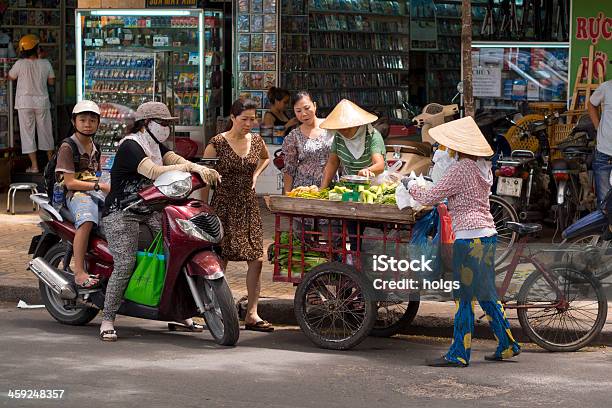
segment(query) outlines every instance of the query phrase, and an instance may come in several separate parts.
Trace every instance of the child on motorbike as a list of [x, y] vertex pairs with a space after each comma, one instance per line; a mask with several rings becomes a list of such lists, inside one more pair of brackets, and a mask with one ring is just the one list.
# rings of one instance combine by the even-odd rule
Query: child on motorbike
[[[99, 183], [95, 173], [100, 171], [99, 153], [93, 141], [100, 122], [100, 109], [93, 101], [83, 100], [74, 107], [72, 114], [72, 122], [75, 132], [70, 138], [71, 141], [66, 140], [59, 147], [55, 169], [56, 181], [64, 184], [66, 191], [66, 205], [74, 218], [76, 231], [73, 245], [74, 267], [74, 281], [79, 288], [90, 289], [98, 285], [99, 281], [97, 276], [89, 275], [85, 270], [84, 259], [92, 229], [99, 224], [99, 204], [87, 193], [101, 191], [106, 193], [110, 192], [110, 185], [106, 183]], [[76, 147], [78, 152], [72, 151]]]
[[[170, 137], [170, 126], [177, 118], [172, 116], [167, 106], [160, 102], [145, 102], [137, 108], [133, 132], [121, 140], [111, 171], [111, 191], [106, 198], [103, 224], [110, 251], [113, 257], [114, 268], [106, 289], [100, 336], [101, 341], [117, 341], [117, 336], [114, 326], [115, 317], [123, 298], [124, 293], [134, 270], [140, 225], [147, 225], [154, 236], [161, 228], [161, 214], [153, 212], [146, 208], [133, 207], [128, 209], [125, 200], [164, 173], [173, 170], [198, 173], [206, 184], [215, 184], [220, 178], [216, 171], [193, 163], [181, 157], [162, 144]], [[193, 331], [203, 331], [203, 326], [195, 324], [191, 319], [186, 319], [181, 326], [169, 325], [169, 329]]]

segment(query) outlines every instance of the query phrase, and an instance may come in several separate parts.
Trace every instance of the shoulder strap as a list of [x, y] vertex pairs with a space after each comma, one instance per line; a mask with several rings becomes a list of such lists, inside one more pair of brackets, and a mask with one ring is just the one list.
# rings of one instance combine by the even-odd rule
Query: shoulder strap
[[101, 157], [101, 152], [100, 145], [94, 142], [94, 145], [96, 149], [96, 161], [99, 162]]
[[67, 138], [63, 140], [67, 143], [68, 143], [72, 150], [73, 156], [73, 162], [75, 166], [75, 170], [76, 172], [80, 164], [80, 153], [77, 145], [75, 141], [70, 137]]

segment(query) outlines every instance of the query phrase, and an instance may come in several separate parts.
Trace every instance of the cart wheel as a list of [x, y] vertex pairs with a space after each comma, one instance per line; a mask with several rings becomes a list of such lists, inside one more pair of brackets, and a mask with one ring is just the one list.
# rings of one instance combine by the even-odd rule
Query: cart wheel
[[376, 302], [377, 310], [377, 317], [373, 328], [369, 335], [376, 337], [390, 337], [400, 332], [409, 326], [417, 314], [420, 302], [415, 300], [406, 302], [396, 301], [384, 301]]
[[311, 270], [300, 284], [296, 292], [294, 303], [294, 307], [296, 318], [302, 330], [310, 340], [318, 346], [324, 348], [338, 350], [350, 349], [358, 344], [368, 336], [375, 322], [376, 316], [376, 303], [370, 300], [372, 298], [367, 281], [353, 267], [337, 262], [331, 262], [319, 265]]

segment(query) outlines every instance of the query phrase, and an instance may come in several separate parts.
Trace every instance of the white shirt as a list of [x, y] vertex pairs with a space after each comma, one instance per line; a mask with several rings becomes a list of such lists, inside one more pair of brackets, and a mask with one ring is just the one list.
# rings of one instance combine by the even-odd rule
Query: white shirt
[[47, 87], [47, 79], [56, 77], [50, 62], [46, 59], [19, 59], [14, 65], [9, 72], [9, 76], [13, 78], [17, 78], [17, 83], [15, 103], [15, 109], [50, 109], [50, 102]]
[[600, 85], [593, 93], [590, 97], [590, 103], [595, 106], [602, 106], [600, 123], [598, 128], [597, 139], [597, 150], [605, 154], [612, 156], [612, 80], [608, 80]]

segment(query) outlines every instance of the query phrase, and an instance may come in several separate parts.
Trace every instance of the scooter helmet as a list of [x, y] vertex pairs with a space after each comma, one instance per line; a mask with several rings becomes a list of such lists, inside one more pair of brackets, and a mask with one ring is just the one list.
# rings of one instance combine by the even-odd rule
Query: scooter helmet
[[88, 112], [96, 114], [100, 117], [101, 113], [99, 106], [94, 102], [89, 100], [82, 100], [75, 105], [72, 112], [73, 117], [78, 114], [81, 113]]
[[33, 34], [27, 34], [21, 38], [18, 45], [19, 51], [20, 52], [29, 51], [33, 49], [37, 46], [38, 46], [40, 42], [39, 37]]

